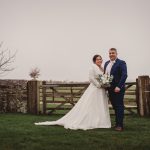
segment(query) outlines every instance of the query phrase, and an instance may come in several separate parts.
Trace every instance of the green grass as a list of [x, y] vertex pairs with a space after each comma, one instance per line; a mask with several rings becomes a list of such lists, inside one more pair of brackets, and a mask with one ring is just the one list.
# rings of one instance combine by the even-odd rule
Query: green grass
[[[61, 117], [63, 115], [41, 116], [17, 114], [0, 114], [0, 150], [135, 150], [133, 149], [140, 150], [150, 150], [150, 118], [141, 118], [137, 116], [125, 116], [125, 130], [122, 132], [118, 132], [111, 129], [97, 129], [85, 131], [79, 130], [75, 131], [67, 130], [60, 126], [35, 126], [34, 123], [35, 122], [50, 120], [55, 120]], [[112, 116], [112, 123], [114, 119], [114, 116]]]

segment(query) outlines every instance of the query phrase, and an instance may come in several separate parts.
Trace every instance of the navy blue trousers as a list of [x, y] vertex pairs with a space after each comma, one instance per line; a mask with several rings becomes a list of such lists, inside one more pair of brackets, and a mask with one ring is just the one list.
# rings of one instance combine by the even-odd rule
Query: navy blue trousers
[[113, 108], [115, 112], [115, 118], [116, 126], [123, 127], [124, 110], [124, 100], [123, 102], [125, 90], [123, 87], [119, 93], [115, 93], [114, 90], [110, 90], [108, 91], [109, 93], [109, 98]]

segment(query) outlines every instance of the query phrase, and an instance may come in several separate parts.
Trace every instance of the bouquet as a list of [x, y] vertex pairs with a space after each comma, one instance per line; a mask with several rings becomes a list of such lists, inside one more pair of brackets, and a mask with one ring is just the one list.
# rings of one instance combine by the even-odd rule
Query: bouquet
[[99, 75], [99, 82], [101, 83], [102, 87], [106, 88], [111, 86], [111, 84], [109, 83], [111, 83], [113, 79], [113, 75], [103, 74], [104, 75]]

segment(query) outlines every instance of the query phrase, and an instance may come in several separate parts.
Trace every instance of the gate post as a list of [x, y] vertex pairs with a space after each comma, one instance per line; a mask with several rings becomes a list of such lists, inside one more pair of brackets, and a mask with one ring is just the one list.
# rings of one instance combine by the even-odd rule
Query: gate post
[[33, 114], [39, 114], [40, 112], [40, 81], [35, 80], [31, 80], [27, 82], [27, 112]]
[[138, 115], [140, 115], [139, 102], [139, 91], [138, 78], [136, 80], [136, 98], [137, 110]]
[[139, 108], [137, 109], [139, 109], [138, 113], [139, 111], [140, 116], [150, 116], [150, 80], [149, 76], [139, 76], [138, 79], [138, 84], [139, 96], [139, 100], [138, 105], [139, 103]]

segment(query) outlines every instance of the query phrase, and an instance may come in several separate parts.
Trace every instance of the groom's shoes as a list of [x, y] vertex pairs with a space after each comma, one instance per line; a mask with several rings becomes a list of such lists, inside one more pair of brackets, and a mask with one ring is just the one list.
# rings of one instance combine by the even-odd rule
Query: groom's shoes
[[114, 128], [116, 129], [114, 130], [119, 131], [123, 131], [123, 127], [120, 127], [118, 126]]

